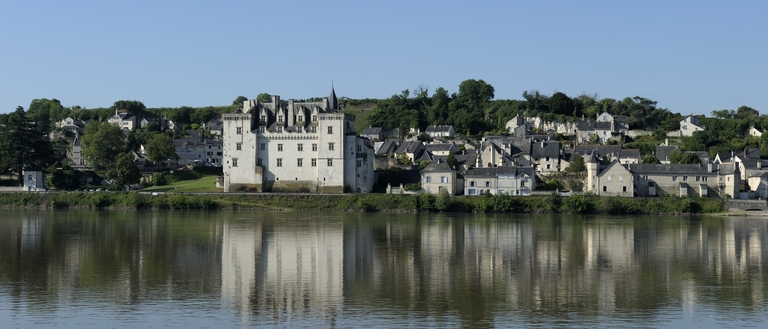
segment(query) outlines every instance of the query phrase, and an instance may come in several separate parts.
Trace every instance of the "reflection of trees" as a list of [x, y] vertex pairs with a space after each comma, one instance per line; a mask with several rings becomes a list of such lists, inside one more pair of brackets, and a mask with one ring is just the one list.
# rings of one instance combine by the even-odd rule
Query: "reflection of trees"
[[54, 305], [59, 296], [84, 289], [111, 303], [141, 303], [160, 294], [169, 299], [219, 296], [248, 316], [282, 319], [285, 314], [323, 311], [331, 320], [348, 309], [399, 314], [412, 318], [457, 319], [467, 326], [492, 325], [497, 319], [511, 316], [520, 321], [539, 323], [578, 316], [611, 317], [628, 313], [653, 320], [663, 308], [702, 304], [718, 307], [726, 303], [758, 310], [764, 303], [767, 223], [761, 219], [690, 218], [686, 217], [576, 218], [553, 216], [515, 216], [387, 214], [337, 214], [235, 213], [104, 211], [58, 211], [44, 212], [11, 210], [9, 219], [0, 221], [0, 290], [34, 304]]

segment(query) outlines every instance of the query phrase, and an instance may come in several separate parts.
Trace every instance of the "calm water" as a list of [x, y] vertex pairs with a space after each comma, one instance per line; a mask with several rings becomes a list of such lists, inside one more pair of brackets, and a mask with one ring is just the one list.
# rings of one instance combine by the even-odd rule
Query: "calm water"
[[322, 327], [358, 328], [425, 327], [670, 327], [762, 327], [768, 318], [766, 290], [768, 257], [768, 219], [744, 217], [582, 217], [318, 213], [131, 211], [50, 211], [2, 210], [0, 217], [0, 328], [181, 328]]

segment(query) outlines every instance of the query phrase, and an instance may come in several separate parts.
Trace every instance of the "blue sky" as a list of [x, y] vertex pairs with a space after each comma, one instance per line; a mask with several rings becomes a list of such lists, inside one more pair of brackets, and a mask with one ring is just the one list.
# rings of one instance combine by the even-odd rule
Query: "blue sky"
[[496, 99], [521, 99], [524, 90], [536, 90], [549, 95], [559, 90], [573, 97], [586, 93], [604, 98], [647, 97], [673, 112], [708, 114], [715, 109], [735, 109], [744, 104], [768, 114], [768, 1], [310, 1], [24, 1], [0, 0], [0, 113], [7, 113], [37, 98], [57, 98], [66, 106], [108, 107], [118, 100], [139, 100], [149, 107], [228, 105], [240, 94], [252, 98], [262, 92], [298, 99], [328, 95], [333, 80], [337, 95], [353, 98], [384, 98], [421, 85], [456, 92], [461, 80], [482, 79], [494, 86]]

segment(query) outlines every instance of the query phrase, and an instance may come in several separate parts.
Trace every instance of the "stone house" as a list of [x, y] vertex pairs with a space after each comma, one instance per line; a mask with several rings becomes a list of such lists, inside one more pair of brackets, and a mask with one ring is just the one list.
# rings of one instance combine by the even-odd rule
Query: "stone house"
[[487, 193], [495, 195], [501, 194], [529, 196], [535, 189], [536, 180], [533, 167], [513, 167], [508, 167], [475, 168], [467, 170], [464, 176], [464, 194], [469, 196]]
[[554, 141], [542, 141], [540, 142], [532, 143], [531, 148], [531, 158], [537, 172], [544, 174], [549, 174], [557, 172], [560, 170], [560, 162], [561, 146], [560, 142]]
[[761, 137], [763, 133], [761, 130], [757, 129], [753, 126], [752, 126], [748, 129], [747, 134], [747, 136], [757, 137]]
[[423, 189], [427, 192], [434, 194], [439, 193], [441, 189], [446, 189], [451, 195], [455, 195], [457, 192], [457, 176], [455, 171], [451, 168], [449, 164], [443, 161], [436, 160], [423, 169], [421, 173], [421, 184]]
[[700, 125], [698, 117], [691, 115], [687, 115], [680, 123], [680, 135], [683, 136], [688, 136], [688, 137], [692, 136], [693, 132], [698, 131], [702, 131], [706, 128]]
[[370, 126], [366, 128], [360, 133], [361, 138], [362, 137], [367, 138], [372, 141], [381, 141], [385, 139], [386, 137], [385, 132], [384, 132], [382, 127], [372, 127]]
[[424, 132], [432, 138], [453, 138], [455, 135], [455, 131], [452, 125], [441, 125], [437, 126], [429, 126]]
[[451, 152], [455, 154], [457, 150], [455, 143], [432, 143], [424, 145], [427, 151], [434, 156], [448, 156]]
[[65, 132], [69, 132], [75, 134], [82, 134], [84, 128], [86, 124], [82, 121], [71, 117], [68, 117], [56, 123], [56, 127], [61, 129]]
[[405, 155], [413, 164], [417, 164], [421, 161], [428, 160], [432, 160], [429, 155], [424, 144], [420, 141], [403, 141], [394, 152], [395, 156]]
[[254, 191], [294, 191], [327, 193], [370, 192], [373, 185], [373, 149], [369, 140], [356, 135], [353, 129], [355, 117], [341, 112], [333, 87], [330, 96], [320, 102], [296, 102], [292, 99], [282, 103], [279, 96], [273, 96], [272, 103], [262, 103], [257, 100], [246, 100], [242, 109], [223, 115], [224, 128], [223, 148], [224, 192], [247, 190]]
[[68, 152], [68, 157], [70, 161], [71, 167], [77, 169], [84, 169], [89, 168], [89, 164], [83, 155], [82, 146], [81, 136], [77, 133]]
[[130, 113], [123, 112], [119, 112], [118, 113], [116, 109], [115, 115], [111, 116], [108, 120], [109, 123], [116, 125], [125, 131], [132, 131], [136, 129], [138, 122], [136, 116]]

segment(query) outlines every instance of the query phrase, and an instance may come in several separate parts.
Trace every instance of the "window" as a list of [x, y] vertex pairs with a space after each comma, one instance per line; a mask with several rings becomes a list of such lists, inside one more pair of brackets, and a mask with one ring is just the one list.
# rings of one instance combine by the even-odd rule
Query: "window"
[[282, 167], [282, 160], [284, 159], [280, 158], [278, 158], [277, 157], [276, 162], [277, 167]]
[[612, 182], [612, 177], [613, 176], [609, 175], [607, 177], [608, 182]]
[[258, 131], [260, 132], [258, 133], [263, 133], [265, 132], [265, 128], [264, 126], [260, 126]]
[[683, 181], [687, 181], [688, 180], [688, 176], [683, 176], [682, 179]]
[[327, 165], [328, 167], [332, 167], [333, 165], [333, 159], [329, 158], [327, 160]]
[[311, 165], [312, 167], [316, 167], [317, 165], [317, 160], [316, 158], [312, 158], [311, 161]]
[[551, 164], [546, 164], [546, 168], [547, 170], [551, 169]]
[[708, 179], [708, 177], [704, 176], [703, 175], [702, 180], [706, 182]]
[[362, 152], [362, 147], [361, 145], [357, 145], [357, 151], [358, 153]]
[[33, 176], [32, 175], [28, 175], [28, 181], [32, 182], [31, 181], [33, 180]]
[[236, 134], [242, 134], [242, 127], [237, 127], [236, 130]]
[[257, 161], [257, 165], [259, 166], [263, 166], [263, 159], [259, 158]]
[[547, 156], [545, 159], [545, 161], [550, 161], [550, 157]]
[[301, 151], [299, 152], [303, 151], [303, 144], [299, 143], [298, 145], [297, 143], [297, 147], [298, 151]]
[[266, 122], [266, 115], [261, 115], [260, 120], [262, 122]]
[[328, 149], [330, 150], [334, 150], [335, 143], [329, 143], [328, 145]]
[[607, 192], [607, 186], [603, 186], [603, 192]]
[[303, 165], [303, 159], [301, 158], [297, 158], [297, 165], [298, 167], [302, 167]]
[[625, 186], [623, 186], [623, 192], [627, 193], [625, 192], [627, 192], [627, 187]]
[[476, 182], [474, 181], [470, 181], [470, 187], [474, 187], [476, 186]]
[[317, 121], [317, 115], [313, 115], [312, 117], [312, 121]]
[[265, 149], [265, 143], [261, 143], [260, 146], [260, 150], [264, 151]]
[[237, 167], [238, 165], [238, 158], [233, 158], [232, 161], [232, 165], [233, 167]]
[[427, 176], [426, 178], [425, 176], [425, 182], [427, 183], [431, 183], [431, 176]]
[[303, 128], [301, 126], [297, 126], [296, 128], [296, 132], [301, 133]]
[[477, 195], [477, 190], [475, 189], [467, 189], [467, 195]]
[[523, 187], [525, 187], [525, 181], [521, 181], [520, 184], [521, 189]]
[[485, 187], [490, 187], [491, 185], [490, 186], [490, 181], [485, 181]]
[[447, 182], [447, 177], [445, 176], [441, 176], [440, 179], [440, 183], [447, 183], [448, 181]]
[[356, 166], [357, 168], [361, 168], [362, 166], [362, 162], [361, 160], [357, 160], [356, 162]]
[[242, 143], [236, 143], [236, 150], [242, 150]]
[[327, 133], [329, 134], [333, 134], [333, 126], [328, 126], [327, 129]]
[[283, 127], [279, 126], [277, 128], [277, 133], [282, 133], [283, 131]]
[[619, 182], [623, 182], [623, 176], [619, 175], [618, 178]]
[[672, 181], [677, 181], [677, 176], [672, 176]]
[[699, 182], [701, 178], [701, 176], [696, 176], [695, 179], [695, 181]]
[[277, 146], [277, 150], [279, 151], [283, 151], [283, 144], [278, 144]]
[[280, 115], [279, 114], [278, 119], [277, 121], [279, 122], [283, 122], [283, 117], [284, 116]]
[[313, 143], [312, 146], [312, 151], [315, 151], [316, 152], [318, 148], [316, 143]]
[[299, 115], [297, 118], [298, 123], [299, 122], [303, 122], [304, 121], [304, 117], [303, 115]]

